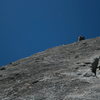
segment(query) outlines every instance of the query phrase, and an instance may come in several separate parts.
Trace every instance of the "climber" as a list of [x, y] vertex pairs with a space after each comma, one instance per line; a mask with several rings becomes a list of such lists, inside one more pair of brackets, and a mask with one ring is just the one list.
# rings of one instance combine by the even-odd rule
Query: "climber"
[[81, 36], [78, 37], [78, 42], [86, 39], [85, 38], [85, 37], [81, 35]]

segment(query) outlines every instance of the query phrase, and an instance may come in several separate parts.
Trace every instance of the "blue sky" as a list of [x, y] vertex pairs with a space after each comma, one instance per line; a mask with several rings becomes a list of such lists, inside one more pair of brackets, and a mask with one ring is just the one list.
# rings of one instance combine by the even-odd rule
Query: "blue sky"
[[71, 43], [76, 41], [77, 36], [81, 35], [79, 34], [83, 34], [88, 38], [93, 38], [99, 36], [100, 36], [100, 0], [0, 0], [0, 50], [0, 66], [4, 65], [17, 60], [31, 55], [38, 52], [45, 50], [45, 49], [65, 44]]

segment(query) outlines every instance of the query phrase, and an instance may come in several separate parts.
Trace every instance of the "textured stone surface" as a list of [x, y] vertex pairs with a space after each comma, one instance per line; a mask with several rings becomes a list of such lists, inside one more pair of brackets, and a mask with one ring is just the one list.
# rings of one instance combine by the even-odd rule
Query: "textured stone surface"
[[81, 42], [76, 42], [72, 44], [59, 46], [57, 47], [48, 49], [42, 52], [38, 53], [26, 58], [11, 63], [7, 65], [0, 68], [0, 100], [100, 100], [100, 72], [98, 69], [97, 72], [97, 77], [94, 76], [90, 69], [91, 63], [92, 63], [94, 58], [100, 56], [100, 37], [98, 37], [98, 38], [80, 41]]

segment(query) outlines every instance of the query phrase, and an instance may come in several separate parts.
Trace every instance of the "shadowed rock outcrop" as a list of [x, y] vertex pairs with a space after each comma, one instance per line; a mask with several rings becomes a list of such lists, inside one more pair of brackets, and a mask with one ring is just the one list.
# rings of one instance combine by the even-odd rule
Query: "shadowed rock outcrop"
[[[97, 72], [97, 77], [94, 76], [90, 66], [92, 65], [93, 61], [93, 59], [99, 56], [100, 56], [100, 37], [96, 38], [82, 41], [66, 45], [64, 45], [48, 49], [42, 52], [38, 53], [26, 58], [18, 60], [0, 68], [0, 100], [100, 100], [100, 72], [98, 69]], [[100, 66], [100, 62], [98, 62], [98, 66]]]
[[95, 58], [91, 65], [91, 70], [95, 75], [96, 77], [96, 73], [98, 66], [99, 62], [99, 58]]

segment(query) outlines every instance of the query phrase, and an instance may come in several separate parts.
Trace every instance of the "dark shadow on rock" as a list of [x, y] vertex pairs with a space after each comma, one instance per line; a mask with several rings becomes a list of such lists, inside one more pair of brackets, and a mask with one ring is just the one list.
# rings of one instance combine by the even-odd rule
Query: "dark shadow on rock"
[[5, 67], [1, 67], [0, 70], [6, 70], [6, 68]]
[[34, 81], [33, 80], [32, 84], [38, 83], [40, 81], [38, 80]]

